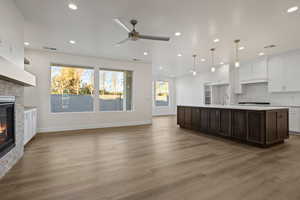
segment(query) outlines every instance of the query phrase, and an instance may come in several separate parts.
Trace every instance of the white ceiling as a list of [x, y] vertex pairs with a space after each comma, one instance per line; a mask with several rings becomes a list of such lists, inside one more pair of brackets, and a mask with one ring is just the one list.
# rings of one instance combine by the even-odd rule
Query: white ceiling
[[[264, 46], [271, 44], [277, 44], [277, 48], [270, 50], [269, 54], [281, 52], [300, 47], [300, 11], [287, 15], [286, 10], [290, 7], [296, 5], [300, 6], [300, 0], [73, 0], [78, 6], [78, 11], [71, 11], [68, 7], [68, 3], [72, 0], [15, 0], [25, 17], [25, 41], [31, 42], [30, 48], [41, 48], [45, 46], [57, 47], [60, 52], [129, 60], [133, 58], [139, 58], [146, 62], [153, 62], [153, 72], [170, 76], [178, 76], [188, 73], [192, 67], [192, 54], [197, 54], [199, 58], [207, 58], [207, 63], [201, 63], [198, 59], [197, 70], [202, 71], [209, 69], [209, 49], [216, 46], [216, 63], [223, 62], [232, 62], [234, 58], [234, 39], [241, 39], [241, 45], [247, 48], [239, 53], [242, 61], [254, 58], [262, 51]], [[119, 47], [113, 44], [127, 37], [127, 33], [112, 21], [116, 16], [126, 22], [133, 18], [138, 19], [137, 30], [143, 34], [150, 34], [162, 36], [171, 36], [170, 42], [161, 42], [141, 40], [137, 42], [130, 42]], [[176, 31], [183, 33], [180, 37], [173, 36]], [[69, 44], [68, 40], [74, 40], [78, 43], [74, 45]], [[216, 38], [220, 38], [220, 42], [216, 44], [212, 41]], [[143, 55], [144, 51], [150, 52], [148, 56]], [[178, 53], [182, 53], [183, 57], [177, 57]]]

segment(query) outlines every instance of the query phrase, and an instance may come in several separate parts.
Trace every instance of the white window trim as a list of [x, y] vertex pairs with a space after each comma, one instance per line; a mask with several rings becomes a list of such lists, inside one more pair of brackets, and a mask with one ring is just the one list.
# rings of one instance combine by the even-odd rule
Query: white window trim
[[[169, 80], [165, 80], [157, 79], [158, 80], [154, 80], [153, 86], [154, 90], [154, 96], [153, 94], [154, 102], [154, 106], [157, 108], [170, 108], [171, 106], [171, 102], [170, 87], [170, 82]], [[157, 106], [156, 103], [156, 82], [167, 82], [168, 84], [169, 98], [168, 105], [166, 106]]]
[[[94, 70], [94, 91], [95, 89], [95, 72], [97, 68], [96, 67], [73, 65], [64, 64], [50, 63], [50, 64], [48, 68], [49, 79], [48, 82], [48, 108], [50, 115], [54, 115], [69, 114], [73, 113], [74, 114], [87, 114], [94, 113], [96, 112], [95, 108], [95, 104], [93, 104], [93, 110], [91, 111], [73, 112], [52, 112], [51, 107], [51, 72], [51, 67], [66, 67], [81, 68], [90, 69]], [[95, 90], [93, 96], [92, 94], [93, 100], [94, 103], [95, 101]]]
[[[66, 64], [50, 63], [48, 70], [49, 77], [48, 84], [48, 108], [50, 115], [74, 114], [82, 114], [103, 113], [131, 113], [135, 112], [135, 92], [134, 94], [135, 88], [135, 71], [131, 69], [125, 70], [127, 69], [110, 68], [94, 67], [88, 66], [72, 65]], [[94, 78], [93, 82], [94, 88], [94, 92], [92, 96], [93, 98], [93, 111], [73, 112], [52, 112], [51, 109], [51, 67], [55, 66], [60, 67], [69, 67], [80, 68], [93, 69], [94, 71]], [[129, 70], [132, 74], [132, 86], [131, 91], [132, 89], [131, 106], [131, 110], [126, 110], [126, 99], [123, 103], [123, 110], [121, 111], [100, 111], [99, 100], [100, 78], [99, 74], [100, 70], [115, 71], [124, 72]], [[126, 90], [124, 87], [124, 92], [126, 96]], [[126, 80], [124, 76], [124, 78], [124, 83]]]
[[[128, 70], [113, 68], [114, 69], [106, 68], [101, 68], [101, 66], [98, 70], [98, 90], [98, 96], [96, 96], [96, 97], [98, 101], [98, 112], [102, 113], [124, 113], [129, 112], [127, 113], [135, 112], [134, 105], [134, 90], [135, 80], [134, 71], [132, 70]], [[126, 98], [124, 99], [123, 104], [123, 110], [115, 111], [104, 111], [100, 110], [99, 99], [100, 80], [100, 76], [99, 75], [101, 70], [106, 71], [110, 71], [123, 72], [130, 71], [132, 74], [132, 86], [131, 91], [132, 89], [131, 106], [131, 110], [126, 110]], [[123, 79], [125, 87], [123, 88], [124, 92], [124, 96], [126, 96], [126, 81], [125, 72], [123, 75]]]

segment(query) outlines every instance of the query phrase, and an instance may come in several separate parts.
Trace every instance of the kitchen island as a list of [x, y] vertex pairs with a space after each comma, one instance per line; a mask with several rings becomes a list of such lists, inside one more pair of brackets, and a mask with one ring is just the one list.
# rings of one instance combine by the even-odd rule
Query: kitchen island
[[272, 107], [250, 106], [239, 106], [235, 105], [231, 106], [211, 105], [205, 105], [201, 106], [177, 106], [177, 123], [180, 127], [197, 131], [204, 133], [211, 134], [246, 143], [253, 144], [263, 147], [268, 147], [275, 144], [282, 143], [289, 137], [288, 116], [289, 108], [281, 107]]

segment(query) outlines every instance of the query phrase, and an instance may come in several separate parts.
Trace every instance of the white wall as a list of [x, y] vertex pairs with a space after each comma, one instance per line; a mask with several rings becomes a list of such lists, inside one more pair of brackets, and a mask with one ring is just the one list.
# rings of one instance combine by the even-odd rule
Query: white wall
[[22, 69], [24, 68], [24, 19], [21, 13], [15, 4], [14, 0], [0, 0], [0, 56], [4, 57]]
[[177, 105], [203, 105], [204, 103], [204, 84], [211, 81], [212, 73], [207, 72], [209, 73], [202, 74], [196, 75], [198, 76], [187, 75], [176, 79], [176, 97]]
[[[193, 77], [191, 73], [187, 75], [176, 79], [176, 97], [177, 105], [204, 105], [204, 85], [210, 83], [208, 84], [221, 85], [228, 84], [228, 87], [222, 87], [226, 89], [226, 96], [230, 96], [231, 88], [229, 84], [232, 82], [231, 77], [232, 79], [231, 65], [221, 65], [223, 66], [216, 67], [216, 71], [214, 73], [209, 71], [200, 73]], [[230, 104], [232, 99], [227, 97], [226, 102]]]
[[154, 84], [153, 86], [153, 91], [152, 89], [153, 95], [152, 100], [153, 98], [152, 108], [152, 112], [153, 116], [173, 115], [177, 114], [176, 113], [176, 81], [175, 79], [163, 76], [160, 76], [154, 75], [153, 81], [153, 85], [155, 82], [156, 81], [168, 81], [169, 83], [169, 97], [170, 99], [169, 106], [163, 106], [159, 107], [155, 106], [154, 87]]
[[[39, 132], [57, 131], [66, 130], [82, 129], [108, 127], [144, 124], [148, 124], [152, 122], [152, 97], [151, 89], [152, 77], [148, 75], [153, 73], [151, 64], [136, 63], [130, 62], [109, 60], [92, 57], [78, 56], [64, 54], [45, 52], [33, 50], [27, 50], [25, 54], [31, 61], [31, 65], [25, 68], [30, 72], [36, 75], [37, 79], [37, 88], [25, 88], [25, 106], [35, 106], [38, 110], [38, 128]], [[96, 112], [76, 113], [50, 113], [50, 63], [66, 64], [99, 68], [99, 67], [117, 69], [132, 70], [134, 74], [133, 87], [133, 102], [134, 110], [131, 112], [99, 112], [98, 103], [94, 103]]]

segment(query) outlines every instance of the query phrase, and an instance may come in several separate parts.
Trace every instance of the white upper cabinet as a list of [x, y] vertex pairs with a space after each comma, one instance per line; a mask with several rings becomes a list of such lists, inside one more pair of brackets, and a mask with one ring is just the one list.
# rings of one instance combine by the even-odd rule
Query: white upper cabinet
[[292, 52], [285, 54], [272, 57], [269, 60], [268, 75], [269, 73], [269, 92], [295, 92], [300, 91], [300, 81], [299, 77], [300, 71], [300, 51], [294, 51], [296, 52]]
[[215, 72], [210, 75], [212, 75], [211, 77], [210, 84], [213, 85], [229, 84], [229, 72], [230, 68], [229, 67], [231, 66], [227, 65], [223, 65], [219, 67], [217, 67]]
[[239, 71], [239, 76], [240, 82], [243, 82], [248, 81], [252, 79], [252, 64], [250, 63], [244, 63], [240, 66]]
[[264, 59], [259, 59], [254, 62], [252, 66], [252, 79], [257, 80], [267, 80], [268, 75], [267, 72], [267, 62], [266, 58], [262, 58]]
[[240, 78], [240, 83], [252, 83], [264, 81], [267, 81], [267, 63], [265, 58], [261, 59], [258, 59], [254, 61], [245, 63], [242, 63], [242, 66], [241, 64], [239, 72]]
[[272, 57], [269, 61], [268, 74], [269, 72], [269, 92], [280, 92], [285, 90], [284, 82], [283, 78], [284, 78], [283, 72], [284, 72], [283, 68], [284, 64], [283, 59], [282, 57]]
[[300, 74], [300, 54], [298, 53], [291, 53], [293, 54], [288, 54], [284, 59], [284, 64], [283, 68], [284, 74], [284, 86], [287, 88], [284, 90], [291, 92], [293, 92], [300, 91], [300, 82], [299, 78]]
[[242, 85], [240, 83], [240, 69], [242, 68], [235, 68], [234, 73], [233, 71], [234, 80], [233, 84], [234, 82], [234, 93], [237, 94], [242, 94]]

